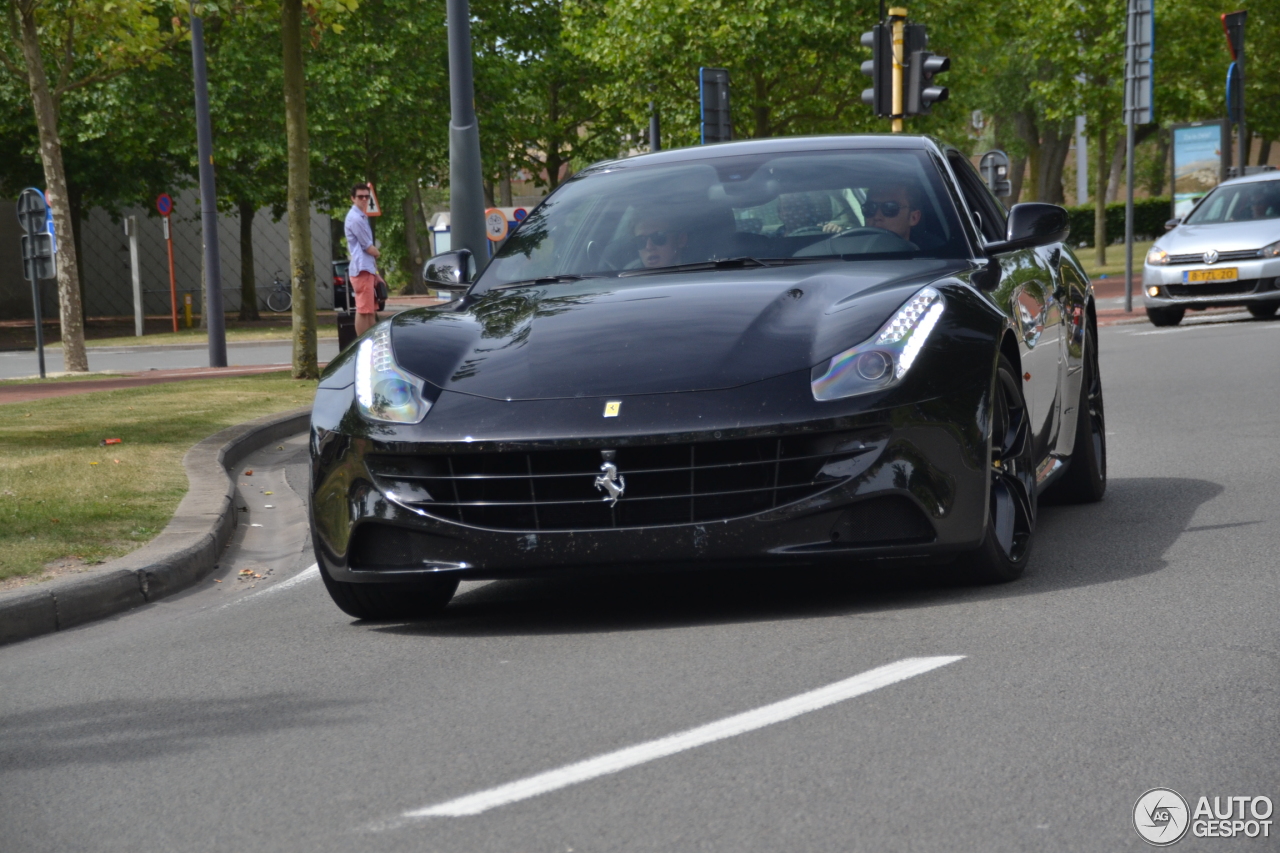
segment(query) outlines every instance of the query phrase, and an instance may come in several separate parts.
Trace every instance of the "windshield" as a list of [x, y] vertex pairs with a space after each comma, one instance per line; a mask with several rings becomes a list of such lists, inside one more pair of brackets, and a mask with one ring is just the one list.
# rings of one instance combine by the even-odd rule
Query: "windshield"
[[1280, 218], [1280, 181], [1268, 181], [1224, 185], [1213, 191], [1188, 217], [1187, 224], [1206, 224], [1247, 221]]
[[850, 260], [918, 257], [967, 257], [968, 250], [937, 168], [924, 150], [849, 150], [718, 157], [672, 164], [589, 170], [570, 180], [532, 213], [502, 246], [479, 282], [488, 287], [554, 277], [640, 275], [740, 259], [773, 263], [797, 263], [830, 257]]

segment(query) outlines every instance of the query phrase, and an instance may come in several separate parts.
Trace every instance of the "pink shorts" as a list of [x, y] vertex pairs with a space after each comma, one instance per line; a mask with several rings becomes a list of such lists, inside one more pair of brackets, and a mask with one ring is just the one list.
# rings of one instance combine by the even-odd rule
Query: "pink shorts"
[[359, 314], [376, 314], [377, 308], [375, 290], [376, 277], [374, 273], [365, 271], [351, 278], [355, 300], [355, 311]]

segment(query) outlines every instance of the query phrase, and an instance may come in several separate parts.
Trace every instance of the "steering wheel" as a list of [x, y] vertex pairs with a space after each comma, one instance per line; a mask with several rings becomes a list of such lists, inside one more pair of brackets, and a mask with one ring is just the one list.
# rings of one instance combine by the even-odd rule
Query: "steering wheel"
[[900, 236], [893, 232], [888, 230], [871, 226], [856, 226], [851, 228], [832, 234], [832, 238], [836, 238], [854, 236], [864, 236], [871, 237], [883, 235], [888, 235], [897, 240], [903, 240]]
[[822, 226], [814, 225], [798, 228], [792, 231], [786, 232], [785, 236], [789, 237], [798, 236], [811, 236], [825, 233]]

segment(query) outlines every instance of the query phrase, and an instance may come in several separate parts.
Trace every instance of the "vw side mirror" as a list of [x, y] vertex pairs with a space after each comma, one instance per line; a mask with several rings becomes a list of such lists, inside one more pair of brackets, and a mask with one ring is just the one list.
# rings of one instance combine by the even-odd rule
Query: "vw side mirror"
[[467, 290], [476, 276], [476, 265], [473, 254], [464, 248], [435, 256], [425, 263], [422, 274], [423, 280], [430, 288], [460, 293]]
[[1182, 220], [1179, 216], [1178, 218], [1169, 219], [1164, 225], [1164, 229], [1167, 231], [1171, 231], [1180, 225]]
[[985, 249], [989, 255], [1053, 244], [1065, 241], [1069, 234], [1069, 218], [1066, 209], [1057, 205], [1031, 202], [1014, 205], [1010, 211], [1005, 240], [988, 244]]

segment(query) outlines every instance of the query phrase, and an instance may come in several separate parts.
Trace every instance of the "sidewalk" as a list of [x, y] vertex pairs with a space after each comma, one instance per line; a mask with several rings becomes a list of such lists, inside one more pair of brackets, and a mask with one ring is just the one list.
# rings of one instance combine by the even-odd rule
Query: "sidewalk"
[[152, 370], [130, 373], [105, 379], [5, 385], [0, 386], [0, 405], [25, 402], [91, 392], [117, 390], [177, 381], [244, 376], [289, 370], [288, 365], [258, 365], [221, 368], [193, 368], [166, 370]]

